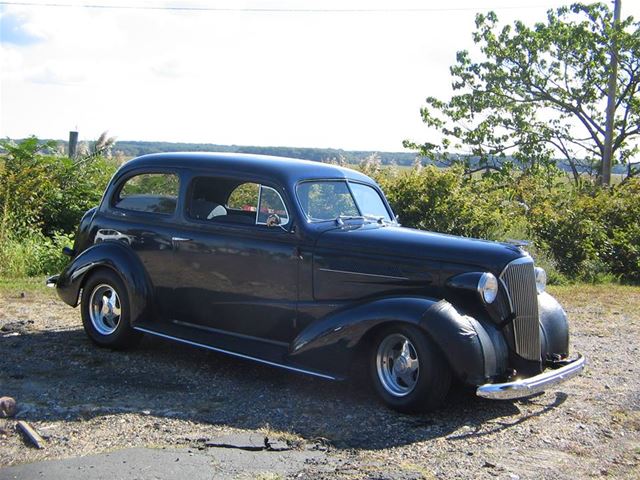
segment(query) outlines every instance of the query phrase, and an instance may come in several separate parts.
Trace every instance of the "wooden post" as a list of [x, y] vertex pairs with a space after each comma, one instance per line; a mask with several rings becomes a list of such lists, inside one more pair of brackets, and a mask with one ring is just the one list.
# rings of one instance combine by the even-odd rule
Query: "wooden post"
[[69, 158], [73, 158], [72, 159], [76, 157], [77, 146], [78, 140], [78, 132], [76, 131], [70, 131], [69, 134], [69, 143], [68, 154]]

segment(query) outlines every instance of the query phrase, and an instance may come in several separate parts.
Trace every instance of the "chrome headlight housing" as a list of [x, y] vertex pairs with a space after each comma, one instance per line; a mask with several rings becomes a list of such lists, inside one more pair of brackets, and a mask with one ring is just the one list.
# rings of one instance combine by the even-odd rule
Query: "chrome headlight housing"
[[477, 290], [481, 297], [485, 303], [490, 304], [494, 302], [497, 296], [498, 292], [498, 282], [495, 276], [488, 272], [486, 272], [481, 275], [477, 285]]
[[547, 278], [546, 273], [544, 269], [539, 267], [534, 268], [536, 287], [538, 294], [540, 294], [544, 292], [546, 288]]

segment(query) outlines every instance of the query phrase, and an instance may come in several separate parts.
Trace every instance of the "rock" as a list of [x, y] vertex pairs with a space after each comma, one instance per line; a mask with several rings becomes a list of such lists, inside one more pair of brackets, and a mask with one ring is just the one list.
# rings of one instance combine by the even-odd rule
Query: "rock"
[[0, 397], [0, 417], [11, 417], [15, 416], [17, 410], [16, 405], [16, 401], [11, 397]]

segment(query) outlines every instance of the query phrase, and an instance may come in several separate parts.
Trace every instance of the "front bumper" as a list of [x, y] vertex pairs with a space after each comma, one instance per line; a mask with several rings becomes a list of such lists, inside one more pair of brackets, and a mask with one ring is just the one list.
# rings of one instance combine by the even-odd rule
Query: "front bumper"
[[536, 376], [511, 382], [495, 384], [486, 384], [478, 387], [476, 391], [476, 395], [484, 398], [493, 399], [512, 399], [530, 396], [541, 392], [554, 385], [561, 383], [574, 377], [580, 374], [585, 366], [585, 358], [578, 354], [578, 358], [568, 364], [556, 369], [548, 370]]

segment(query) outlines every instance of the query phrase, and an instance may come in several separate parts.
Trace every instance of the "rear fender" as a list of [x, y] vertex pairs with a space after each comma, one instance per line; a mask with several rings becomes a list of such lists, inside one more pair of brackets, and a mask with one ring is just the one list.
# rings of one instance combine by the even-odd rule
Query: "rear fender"
[[59, 297], [66, 303], [74, 307], [78, 304], [80, 290], [89, 274], [99, 268], [109, 268], [120, 276], [127, 289], [131, 312], [131, 323], [134, 324], [145, 315], [153, 289], [145, 269], [140, 260], [130, 248], [119, 242], [103, 242], [92, 246], [81, 253], [66, 267], [57, 280], [56, 287]]

